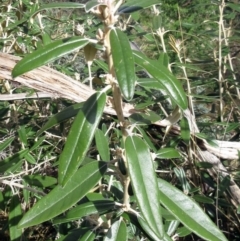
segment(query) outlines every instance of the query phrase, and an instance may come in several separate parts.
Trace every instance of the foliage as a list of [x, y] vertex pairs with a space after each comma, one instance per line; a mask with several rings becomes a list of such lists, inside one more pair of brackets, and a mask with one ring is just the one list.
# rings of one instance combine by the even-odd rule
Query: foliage
[[[210, 176], [213, 165], [207, 161], [202, 161], [198, 153], [202, 143], [208, 142], [214, 146], [214, 139], [231, 141], [239, 138], [239, 102], [238, 77], [235, 71], [237, 61], [230, 56], [238, 56], [239, 33], [237, 29], [240, 9], [237, 3], [221, 1], [184, 1], [146, 0], [110, 1], [53, 2], [3, 1], [1, 12], [1, 51], [23, 57], [12, 70], [13, 79], [43, 65], [49, 65], [97, 90], [85, 102], [75, 104], [68, 100], [34, 100], [0, 101], [1, 132], [2, 140], [0, 144], [1, 158], [0, 167], [1, 177], [0, 207], [1, 211], [0, 236], [12, 240], [193, 240], [197, 236], [205, 240], [238, 240], [240, 236], [238, 211], [227, 194], [231, 183], [229, 175]], [[33, 93], [29, 88], [1, 80], [1, 94], [16, 93]], [[195, 117], [201, 133], [194, 133], [190, 121], [186, 117], [187, 110]], [[134, 106], [135, 113], [128, 117], [124, 116], [124, 102]], [[103, 112], [110, 101], [117, 116], [109, 116]], [[232, 176], [238, 184], [239, 168], [237, 164]], [[165, 129], [159, 124], [160, 120], [169, 122]]]

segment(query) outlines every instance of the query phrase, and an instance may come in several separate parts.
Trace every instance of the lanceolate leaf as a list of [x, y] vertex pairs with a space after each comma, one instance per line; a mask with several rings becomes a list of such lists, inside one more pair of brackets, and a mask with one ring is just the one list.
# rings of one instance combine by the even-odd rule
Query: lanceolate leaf
[[183, 110], [187, 109], [188, 105], [186, 95], [181, 84], [175, 77], [165, 66], [161, 65], [160, 65], [159, 61], [155, 61], [148, 58], [143, 54], [137, 51], [133, 52], [136, 64], [140, 66], [146, 70], [152, 77], [161, 83], [161, 84], [164, 89], [169, 95], [172, 100]]
[[81, 219], [82, 217], [97, 213], [99, 215], [101, 215], [107, 212], [112, 210], [115, 206], [115, 202], [110, 200], [99, 200], [97, 201], [89, 202], [81, 204], [74, 208], [72, 208], [69, 212], [68, 211], [64, 217], [58, 217], [52, 222], [55, 224], [57, 224], [71, 221]]
[[67, 236], [61, 235], [61, 237], [56, 241], [93, 241], [97, 233], [93, 230], [89, 228], [83, 227], [79, 227], [81, 228], [73, 229], [66, 235]]
[[92, 231], [94, 230], [90, 230], [84, 234], [81, 238], [81, 241], [94, 241], [96, 236], [96, 232]]
[[109, 161], [110, 160], [110, 156], [109, 143], [107, 138], [103, 133], [101, 130], [97, 129], [95, 133], [95, 139], [97, 147], [97, 149], [101, 157], [101, 160], [105, 161]]
[[124, 241], [128, 240], [127, 237], [127, 229], [125, 224], [124, 221], [120, 220], [118, 220], [112, 225], [107, 234], [104, 240], [105, 241]]
[[108, 71], [108, 65], [103, 61], [98, 59], [94, 59], [94, 61], [98, 66], [99, 68], [103, 69], [103, 70], [106, 74]]
[[214, 241], [227, 241], [226, 237], [223, 234], [215, 225], [199, 206], [197, 203], [196, 203], [186, 195], [176, 188], [167, 182], [161, 179], [158, 179], [158, 184], [160, 195], [160, 200], [161, 204], [167, 208], [176, 218], [190, 230], [196, 234], [200, 237], [205, 240]]
[[188, 121], [185, 117], [182, 117], [182, 118], [180, 122], [181, 132], [181, 136], [184, 142], [188, 145], [190, 141], [191, 136], [190, 131], [190, 129]]
[[4, 173], [5, 172], [9, 169], [14, 167], [14, 166], [20, 162], [22, 162], [24, 157], [25, 157], [25, 155], [30, 151], [27, 149], [23, 149], [25, 150], [22, 150], [13, 155], [12, 156], [5, 159], [0, 162], [0, 173]]
[[60, 214], [65, 211], [71, 207], [87, 194], [96, 184], [100, 179], [105, 172], [107, 168], [106, 163], [102, 162], [95, 161], [85, 165], [78, 170], [67, 183], [64, 187], [59, 185], [52, 190], [49, 194], [45, 196], [39, 201], [26, 213], [22, 219], [19, 224], [19, 228], [25, 228], [42, 223]]
[[10, 205], [9, 222], [8, 220], [9, 225], [10, 235], [11, 240], [20, 240], [22, 234], [22, 230], [17, 228], [17, 225], [20, 220], [22, 215], [21, 204], [20, 200], [19, 199], [18, 195], [14, 195], [11, 200]]
[[123, 95], [126, 100], [131, 100], [134, 94], [135, 83], [136, 77], [135, 72], [134, 61], [132, 52], [129, 41], [127, 37], [121, 30], [117, 29], [113, 29], [110, 33], [110, 40], [113, 62], [116, 75], [119, 86]]
[[38, 136], [42, 134], [43, 132], [52, 127], [72, 117], [76, 116], [79, 111], [83, 106], [84, 103], [79, 103], [75, 104], [66, 108], [62, 111], [49, 118], [49, 119], [45, 125], [38, 131], [36, 136]]
[[166, 67], [167, 68], [169, 64], [169, 59], [167, 53], [163, 53], [165, 52], [161, 53], [158, 60], [160, 64]]
[[97, 92], [90, 97], [84, 104], [82, 110], [80, 110], [76, 117], [68, 135], [66, 143], [63, 151], [61, 154], [59, 162], [59, 183], [64, 186], [71, 177], [75, 172], [83, 160], [87, 152], [93, 138], [94, 134], [102, 115], [106, 101], [106, 94], [102, 92]]
[[158, 80], [157, 80], [149, 78], [142, 78], [137, 80], [137, 84], [145, 88], [150, 89], [157, 89], [161, 91], [166, 89], [165, 88]]
[[159, 201], [159, 194], [156, 188], [158, 188], [156, 176], [154, 167], [150, 152], [146, 144], [139, 138], [135, 136], [127, 136], [125, 143], [125, 148], [128, 164], [131, 181], [134, 191], [136, 197], [143, 217], [156, 235], [162, 240], [164, 233], [162, 221], [161, 212]]
[[10, 138], [4, 140], [0, 145], [0, 152], [1, 152], [11, 144], [11, 143], [14, 139], [14, 137], [10, 137]]
[[[159, 240], [158, 236], [155, 234], [151, 228], [141, 216], [139, 216], [138, 219], [138, 221], [141, 226], [141, 227], [147, 234], [151, 239], [152, 240]], [[164, 233], [164, 237], [160, 240], [163, 241], [172, 241], [172, 240], [168, 235], [167, 233]]]
[[179, 158], [181, 157], [181, 156], [177, 150], [173, 148], [163, 148], [159, 150], [156, 154], [158, 158], [163, 159]]
[[46, 64], [62, 56], [78, 49], [83, 48], [87, 43], [88, 45], [89, 40], [77, 37], [70, 37], [72, 38], [60, 39], [62, 40], [57, 40], [48, 44], [28, 55], [18, 62], [14, 68], [13, 69], [12, 74], [13, 78], [14, 78], [27, 72], [41, 66]]
[[54, 185], [57, 184], [57, 179], [53, 177], [49, 176], [44, 176], [36, 174], [32, 174], [34, 175], [27, 175], [22, 178], [28, 183], [28, 184], [32, 186], [45, 187], [49, 187]]
[[129, 13], [149, 7], [155, 4], [159, 4], [159, 0], [130, 0], [128, 1], [119, 8], [118, 12], [121, 13]]

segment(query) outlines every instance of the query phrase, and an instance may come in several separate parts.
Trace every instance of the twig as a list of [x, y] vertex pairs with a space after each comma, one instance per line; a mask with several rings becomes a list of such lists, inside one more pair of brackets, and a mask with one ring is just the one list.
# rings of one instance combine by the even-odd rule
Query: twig
[[23, 189], [25, 189], [31, 192], [36, 193], [37, 193], [44, 196], [45, 195], [46, 195], [45, 193], [36, 189], [29, 187], [23, 185], [18, 183], [14, 182], [14, 180], [12, 181], [4, 180], [0, 180], [0, 183], [5, 184], [11, 187], [13, 186], [16, 187]]
[[41, 92], [37, 92], [30, 95], [27, 93], [10, 94], [0, 94], [0, 100], [3, 101], [17, 100], [26, 99], [35, 99], [48, 98], [55, 99], [59, 97], [57, 95], [53, 93]]

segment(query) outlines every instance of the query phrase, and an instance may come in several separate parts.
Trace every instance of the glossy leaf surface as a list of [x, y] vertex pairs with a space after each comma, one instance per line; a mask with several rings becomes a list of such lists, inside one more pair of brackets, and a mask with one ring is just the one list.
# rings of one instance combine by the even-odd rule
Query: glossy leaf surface
[[134, 61], [132, 52], [129, 41], [127, 37], [121, 30], [117, 29], [112, 29], [110, 33], [110, 40], [112, 55], [114, 66], [115, 71], [117, 79], [121, 92], [126, 100], [131, 100], [133, 96], [134, 92], [136, 78], [135, 71]]
[[132, 137], [128, 136], [125, 142], [125, 148], [131, 181], [134, 191], [137, 200], [143, 217], [156, 235], [161, 239], [163, 237], [164, 233], [162, 222], [161, 210], [159, 203], [159, 194], [157, 190], [157, 181], [154, 167], [150, 152], [146, 144], [139, 137], [133, 136]]
[[55, 60], [56, 59], [61, 57], [66, 54], [71, 53], [71, 52], [84, 47], [90, 41], [87, 39], [83, 39], [79, 37], [70, 37], [72, 38], [68, 38], [54, 41], [49, 44], [42, 47], [32, 53], [29, 54], [18, 62], [15, 66], [12, 71], [12, 74], [13, 78], [14, 78], [23, 74], [29, 71], [39, 67]]
[[167, 208], [178, 220], [190, 230], [205, 240], [214, 241], [227, 241], [226, 237], [223, 234], [203, 211], [198, 204], [182, 192], [167, 182], [161, 179], [158, 179], [158, 184], [160, 195], [160, 200], [161, 204]]
[[96, 184], [100, 179], [105, 172], [107, 168], [106, 163], [102, 162], [95, 161], [85, 165], [77, 171], [67, 183], [64, 187], [59, 185], [54, 188], [51, 192], [42, 198], [26, 213], [22, 219], [19, 224], [19, 228], [24, 228], [39, 224], [48, 220], [60, 214], [65, 211], [71, 207], [89, 192]]
[[66, 108], [60, 112], [56, 114], [53, 116], [51, 116], [44, 126], [37, 132], [37, 136], [41, 135], [43, 132], [56, 125], [72, 117], [76, 116], [79, 111], [80, 111], [83, 106], [83, 103], [78, 103], [76, 104], [75, 104]]
[[160, 66], [160, 65], [159, 61], [157, 61], [151, 60], [141, 53], [136, 51], [133, 52], [136, 64], [140, 66], [146, 70], [151, 76], [161, 84], [163, 89], [168, 93], [170, 97], [175, 103], [177, 105], [183, 110], [187, 109], [188, 105], [186, 95], [181, 84], [171, 72], [164, 66]]
[[145, 88], [150, 89], [156, 89], [161, 91], [165, 90], [165, 89], [162, 84], [158, 81], [154, 79], [148, 78], [142, 78], [137, 80], [137, 84]]
[[69, 133], [67, 139], [64, 149], [60, 156], [59, 165], [59, 183], [64, 186], [71, 177], [75, 172], [83, 160], [87, 152], [92, 140], [94, 136], [95, 131], [102, 116], [102, 115], [106, 101], [106, 94], [102, 92], [98, 92], [94, 94], [84, 103], [83, 107], [76, 116]]
[[149, 240], [155, 240], [153, 241], [157, 240], [168, 241], [172, 241], [172, 240], [168, 235], [167, 233], [164, 233], [164, 237], [162, 239], [158, 239], [160, 238], [155, 234], [157, 233], [154, 233], [150, 226], [146, 223], [146, 221], [139, 216], [138, 219], [138, 221], [141, 226], [141, 227], [147, 234], [151, 239]]
[[101, 130], [97, 129], [95, 133], [95, 142], [96, 140], [97, 149], [100, 155], [102, 160], [105, 161], [109, 161], [110, 159], [110, 153], [108, 140], [106, 136], [105, 136]]
[[[90, 230], [84, 234], [81, 238], [81, 241], [94, 241], [96, 236], [96, 233], [92, 230]], [[78, 240], [80, 241], [80, 239]]]
[[126, 225], [123, 220], [119, 220], [115, 222], [114, 223], [108, 231], [104, 240], [105, 241], [127, 241], [127, 230]]
[[27, 175], [22, 178], [28, 183], [28, 184], [32, 186], [45, 187], [49, 187], [53, 185], [57, 184], [57, 179], [53, 177], [49, 176], [44, 176], [36, 174], [32, 174], [34, 175]]
[[73, 208], [69, 211], [68, 211], [64, 217], [59, 217], [55, 219], [54, 219], [53, 223], [56, 224], [67, 222], [80, 219], [85, 216], [86, 216], [97, 213], [97, 214], [101, 215], [111, 210], [115, 207], [115, 203], [114, 201], [106, 200], [99, 200], [97, 201], [89, 202], [81, 204]]

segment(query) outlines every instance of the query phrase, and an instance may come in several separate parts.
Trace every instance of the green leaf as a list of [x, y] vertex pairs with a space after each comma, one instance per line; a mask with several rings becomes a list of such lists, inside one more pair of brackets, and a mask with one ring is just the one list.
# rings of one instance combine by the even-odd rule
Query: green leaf
[[103, 133], [101, 130], [97, 129], [95, 133], [95, 138], [97, 149], [100, 155], [102, 160], [105, 161], [109, 161], [110, 159], [110, 153], [109, 146], [108, 142], [109, 143], [107, 138]]
[[189, 124], [187, 118], [183, 117], [182, 118], [180, 122], [181, 132], [181, 136], [184, 142], [188, 145], [190, 143], [190, 139], [191, 137]]
[[3, 193], [4, 192], [0, 192], [0, 210], [3, 210], [1, 211], [5, 210], [4, 198]]
[[74, 229], [70, 231], [67, 235], [61, 235], [61, 237], [56, 241], [93, 241], [96, 236], [96, 232], [94, 232], [94, 230], [84, 227], [79, 227], [81, 228]]
[[31, 164], [36, 164], [37, 162], [33, 156], [28, 152], [24, 157], [26, 160], [27, 161]]
[[114, 209], [115, 205], [115, 202], [110, 200], [99, 200], [97, 201], [89, 202], [81, 204], [67, 212], [64, 217], [58, 217], [53, 220], [53, 224], [56, 224], [63, 223], [80, 219], [85, 216], [91, 215], [97, 213], [95, 214], [101, 215], [106, 213]]
[[[30, 191], [25, 188], [21, 191], [23, 192], [24, 203], [26, 203], [26, 205], [30, 205]], [[25, 186], [26, 188], [27, 184], [23, 179], [22, 183], [24, 187]], [[42, 194], [44, 194], [43, 191]]]
[[38, 139], [30, 149], [30, 152], [34, 150], [40, 146], [42, 144], [46, 137], [44, 136], [42, 136], [42, 137]]
[[167, 54], [168, 53], [161, 52], [163, 53], [160, 53], [158, 61], [159, 61], [159, 63], [167, 68], [168, 68], [169, 62], [169, 58]]
[[238, 3], [227, 3], [227, 7], [228, 6], [234, 10], [240, 12], [240, 7]]
[[146, 132], [145, 130], [140, 127], [137, 128], [143, 138], [145, 142], [149, 147], [149, 148], [155, 152], [156, 152], [156, 148], [152, 141], [149, 137], [149, 136]]
[[168, 224], [167, 225], [167, 233], [169, 236], [173, 236], [176, 231], [176, 230], [178, 227], [180, 223], [178, 220], [173, 220]]
[[87, 39], [83, 39], [79, 37], [70, 37], [72, 38], [68, 38], [54, 41], [47, 45], [46, 45], [39, 49], [29, 54], [18, 62], [15, 66], [12, 71], [12, 75], [13, 77], [14, 78], [23, 74], [29, 71], [46, 64], [60, 57], [76, 50], [84, 47], [90, 41]]
[[[162, 22], [162, 16], [160, 15], [155, 15], [157, 16], [153, 16], [152, 21], [152, 27], [153, 31], [155, 31], [162, 28], [163, 23]], [[163, 52], [164, 56], [166, 53]]]
[[0, 152], [1, 152], [11, 144], [11, 143], [14, 139], [14, 137], [10, 137], [10, 138], [4, 140], [0, 145]]
[[71, 207], [87, 194], [96, 184], [100, 179], [106, 171], [107, 167], [106, 163], [96, 161], [85, 165], [78, 170], [66, 184], [64, 187], [59, 185], [54, 188], [49, 194], [45, 196], [36, 203], [24, 216], [21, 220], [19, 224], [19, 228], [26, 228], [31, 226], [36, 225], [51, 219], [65, 211]]
[[212, 164], [208, 162], [198, 162], [194, 164], [200, 168], [208, 169], [213, 167], [213, 164]]
[[142, 9], [147, 8], [155, 4], [159, 4], [159, 0], [147, 0], [149, 1], [143, 0], [129, 0], [118, 9], [118, 11], [120, 14], [125, 13], [131, 13]]
[[36, 136], [38, 136], [42, 134], [43, 132], [52, 127], [72, 117], [76, 116], [79, 111], [83, 106], [84, 102], [80, 103], [78, 103], [73, 105], [66, 108], [62, 111], [49, 118], [49, 119], [45, 125], [38, 131]]
[[202, 133], [195, 133], [195, 136], [200, 139], [207, 141], [209, 145], [213, 146], [214, 147], [218, 148], [219, 146], [217, 142], [217, 141], [214, 140], [207, 136], [206, 134]]
[[214, 204], [214, 200], [212, 198], [206, 197], [207, 196], [196, 194], [198, 195], [194, 195], [193, 197], [195, 201], [202, 203]]
[[25, 126], [21, 126], [18, 130], [18, 132], [19, 138], [22, 143], [22, 144], [27, 145], [27, 138]]
[[28, 184], [32, 186], [45, 187], [49, 187], [55, 184], [57, 184], [57, 179], [53, 177], [49, 176], [45, 176], [37, 174], [33, 174], [35, 175], [27, 175], [22, 178], [28, 183]]
[[182, 188], [184, 192], [185, 193], [189, 193], [189, 192], [191, 188], [191, 187], [188, 181], [187, 182], [187, 178], [184, 170], [182, 167], [175, 167], [174, 170], [174, 172], [179, 180], [182, 186]]
[[[145, 220], [140, 217], [142, 216], [139, 216], [137, 220], [138, 220], [138, 221], [141, 226], [141, 227], [151, 239], [149, 240], [159, 240], [159, 237], [155, 234], [151, 228], [146, 222]], [[163, 241], [172, 241], [172, 239], [165, 233], [164, 232], [164, 237], [160, 240]]]
[[80, 241], [94, 241], [96, 236], [96, 233], [92, 230], [90, 230], [86, 232], [81, 238], [82, 239], [77, 239]]
[[13, 168], [20, 162], [22, 161], [25, 156], [29, 151], [28, 149], [24, 149], [26, 150], [22, 150], [12, 156], [7, 158], [0, 162], [0, 173], [3, 173], [8, 171], [8, 169]]
[[103, 70], [106, 74], [108, 71], [108, 65], [103, 61], [98, 59], [94, 59], [94, 61], [98, 66], [99, 67], [102, 69], [103, 69]]
[[177, 150], [173, 148], [164, 148], [160, 149], [158, 152], [157, 150], [156, 156], [157, 154], [157, 158], [161, 159], [165, 159], [180, 158], [181, 156]]
[[142, 78], [137, 80], [137, 84], [147, 89], [151, 89], [160, 90], [160, 91], [165, 90], [165, 89], [161, 83], [158, 83], [160, 82], [154, 79], [148, 78]]
[[115, 222], [114, 223], [108, 231], [104, 240], [105, 241], [126, 241], [128, 240], [127, 235], [127, 229], [124, 221], [120, 220], [119, 220]]
[[11, 240], [18, 241], [16, 240], [21, 240], [22, 230], [17, 228], [17, 225], [20, 220], [22, 216], [21, 203], [19, 199], [18, 195], [14, 195], [11, 200], [10, 204], [9, 217], [9, 226], [10, 236]]
[[154, 167], [150, 152], [146, 144], [139, 138], [135, 136], [127, 136], [125, 143], [125, 148], [131, 182], [132, 185], [143, 217], [156, 235], [162, 240], [164, 233], [162, 221], [161, 210], [159, 202], [159, 196], [156, 176]]
[[151, 123], [149, 116], [145, 115], [147, 114], [141, 113], [133, 113], [129, 118], [131, 122], [132, 123], [133, 123], [139, 126], [142, 125], [150, 125]]
[[160, 201], [162, 205], [166, 207], [180, 222], [190, 230], [200, 237], [205, 240], [214, 241], [227, 241], [226, 237], [223, 234], [210, 219], [204, 212], [197, 203], [196, 203], [190, 198], [184, 194], [179, 190], [167, 182], [161, 179], [158, 179], [158, 183], [160, 195]]
[[110, 40], [112, 55], [114, 66], [115, 71], [118, 83], [121, 91], [125, 99], [129, 101], [133, 98], [136, 78], [135, 71], [134, 61], [132, 52], [129, 41], [127, 37], [121, 30], [117, 29], [112, 29], [110, 33]]
[[100, 5], [102, 5], [106, 6], [106, 4], [104, 4], [104, 1], [94, 0], [90, 0], [89, 2], [88, 0], [85, 6], [85, 11], [88, 12], [95, 8], [96, 7]]
[[134, 56], [136, 64], [140, 66], [146, 70], [150, 75], [162, 85], [162, 89], [163, 89], [168, 93], [170, 97], [175, 103], [177, 105], [183, 110], [187, 109], [188, 105], [186, 95], [181, 84], [175, 77], [166, 67], [161, 65], [158, 61], [153, 61], [148, 58], [143, 54], [137, 51], [133, 51]]
[[69, 133], [67, 139], [64, 149], [60, 156], [59, 163], [59, 183], [64, 186], [71, 177], [75, 172], [84, 159], [93, 138], [96, 129], [102, 116], [106, 101], [106, 94], [103, 92], [95, 92], [84, 104], [82, 110], [80, 110], [75, 119], [72, 125]]
[[185, 237], [193, 232], [190, 231], [190, 230], [185, 227], [182, 227], [178, 228], [178, 229], [176, 233], [178, 237]]
[[46, 45], [51, 43], [52, 41], [51, 37], [50, 36], [47, 32], [43, 32], [42, 35], [42, 41], [43, 45]]

